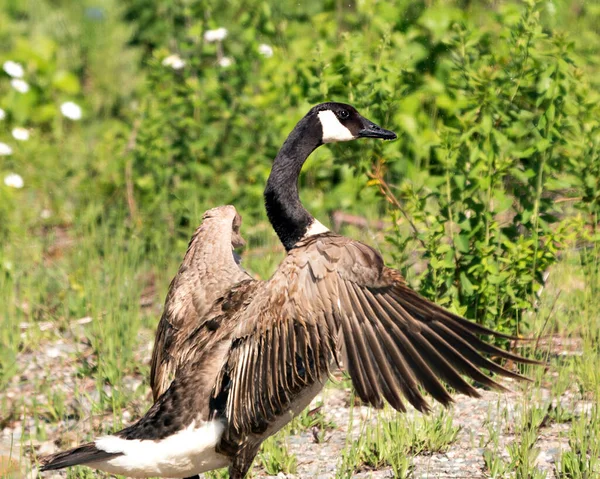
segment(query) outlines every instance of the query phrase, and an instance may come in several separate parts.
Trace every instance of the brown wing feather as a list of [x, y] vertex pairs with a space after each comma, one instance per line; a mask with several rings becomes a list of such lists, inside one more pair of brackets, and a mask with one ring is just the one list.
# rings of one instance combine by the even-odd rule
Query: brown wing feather
[[385, 267], [379, 254], [368, 246], [333, 234], [324, 234], [309, 239], [291, 251], [276, 273], [237, 319], [240, 324], [223, 374], [231, 379], [226, 414], [240, 435], [264, 430], [269, 422], [289, 409], [292, 399], [307, 387], [325, 380], [335, 362], [340, 363], [338, 343], [343, 345], [344, 363], [361, 400], [380, 408], [385, 400], [398, 410], [405, 410], [404, 397], [421, 412], [430, 409], [421, 392], [421, 388], [445, 405], [453, 401], [443, 382], [466, 395], [478, 396], [478, 392], [463, 376], [498, 389], [504, 389], [484, 371], [519, 379], [523, 377], [491, 361], [480, 353], [491, 354], [525, 363], [535, 362], [504, 351], [478, 338], [477, 334], [498, 334], [447, 311], [410, 290], [398, 272]]
[[[202, 223], [191, 238], [187, 251], [177, 274], [171, 282], [165, 302], [164, 310], [157, 329], [151, 364], [150, 382], [155, 402], [164, 393], [172, 381], [181, 359], [189, 354], [189, 349], [184, 346], [189, 335], [199, 328], [207, 313], [216, 300], [238, 283], [251, 278], [239, 266], [239, 262], [233, 254], [232, 245], [239, 245], [243, 243], [239, 230], [241, 219], [233, 206], [221, 206], [205, 212]], [[212, 334], [209, 327], [205, 334]]]

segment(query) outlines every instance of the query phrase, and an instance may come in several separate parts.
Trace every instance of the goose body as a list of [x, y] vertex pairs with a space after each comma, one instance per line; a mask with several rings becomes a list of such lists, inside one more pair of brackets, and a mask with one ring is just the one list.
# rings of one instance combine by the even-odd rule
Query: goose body
[[303, 163], [313, 150], [323, 143], [369, 137], [392, 139], [396, 136], [362, 117], [352, 106], [338, 103], [325, 103], [312, 108], [293, 130], [277, 155], [265, 191], [265, 204], [270, 221], [288, 253], [270, 280], [235, 279], [240, 273], [233, 268], [228, 285], [179, 343], [178, 350], [187, 352], [179, 360], [173, 382], [138, 422], [114, 435], [44, 459], [42, 471], [80, 464], [133, 477], [189, 477], [215, 468], [228, 466], [231, 479], [244, 478], [262, 442], [304, 409], [323, 386], [333, 369], [341, 366], [349, 373], [359, 398], [377, 408], [386, 401], [397, 410], [404, 411], [406, 401], [422, 412], [429, 409], [422, 390], [446, 406], [453, 400], [442, 383], [473, 397], [479, 394], [461, 375], [501, 389], [482, 369], [513, 378], [522, 377], [485, 358], [484, 353], [523, 362], [531, 362], [480, 340], [476, 334], [500, 335], [453, 314], [418, 295], [407, 286], [399, 272], [385, 266], [380, 254], [369, 246], [331, 232], [308, 213], [299, 200], [297, 182]]

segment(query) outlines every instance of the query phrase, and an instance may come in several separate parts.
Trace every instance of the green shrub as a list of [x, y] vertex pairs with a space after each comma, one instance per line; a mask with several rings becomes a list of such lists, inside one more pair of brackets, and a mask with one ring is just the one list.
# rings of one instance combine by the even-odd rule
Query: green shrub
[[[569, 38], [548, 28], [546, 2], [504, 3], [477, 16], [477, 6], [399, 2], [392, 4], [368, 1], [349, 8], [325, 4], [308, 22], [303, 15], [288, 15], [257, 1], [244, 8], [236, 3], [228, 12], [257, 11], [257, 15], [223, 13], [212, 3], [203, 16], [182, 6], [165, 34], [176, 48], [155, 48], [149, 61], [149, 91], [140, 112], [141, 124], [132, 158], [136, 195], [143, 208], [141, 224], [161, 222], [186, 237], [201, 210], [215, 204], [234, 202], [252, 225], [263, 219], [261, 194], [272, 160], [286, 133], [311, 104], [328, 99], [349, 101], [370, 117], [402, 132], [400, 141], [389, 144], [366, 142], [320, 150], [307, 164], [308, 187], [331, 190], [329, 195], [306, 195], [309, 209], [321, 213], [341, 206], [361, 209], [355, 200], [345, 204], [336, 191], [352, 192], [350, 198], [367, 194], [353, 183], [353, 172], [375, 174], [373, 183], [397, 201], [391, 215], [398, 218], [400, 205], [415, 228], [400, 227], [390, 236], [395, 260], [411, 277], [409, 255], [415, 243], [428, 266], [416, 283], [423, 294], [482, 323], [509, 332], [518, 332], [522, 312], [529, 309], [567, 234], [555, 197], [568, 189], [596, 188], [599, 176], [594, 165], [597, 107], [585, 73], [578, 66], [579, 59]], [[223, 42], [204, 42], [202, 32], [220, 25], [232, 26]], [[175, 52], [187, 65], [176, 70], [162, 63]], [[274, 58], [260, 56], [258, 43], [274, 43]], [[228, 67], [219, 66], [223, 56], [234, 59]], [[591, 167], [586, 180], [579, 173], [586, 164]]]
[[[577, 66], [571, 43], [563, 35], [544, 32], [540, 19], [541, 2], [531, 2], [522, 10], [512, 7], [499, 10], [492, 25], [475, 25], [464, 16], [448, 23], [444, 35], [437, 32], [446, 48], [444, 54], [437, 59], [433, 75], [409, 90], [397, 106], [399, 123], [405, 127], [404, 155], [413, 161], [399, 169], [387, 158], [387, 164], [375, 170], [373, 181], [393, 204], [394, 216], [408, 221], [411, 227], [399, 226], [389, 239], [397, 248], [395, 257], [410, 269], [409, 246], [415, 243], [427, 261], [427, 268], [419, 278], [419, 289], [428, 297], [486, 325], [510, 333], [518, 333], [522, 312], [530, 310], [536, 298], [535, 294], [545, 282], [545, 273], [556, 261], [561, 245], [570, 235], [557, 196], [584, 183], [596, 188], [597, 177], [598, 107], [588, 81]], [[429, 174], [415, 172], [414, 167], [422, 169], [425, 164]]]

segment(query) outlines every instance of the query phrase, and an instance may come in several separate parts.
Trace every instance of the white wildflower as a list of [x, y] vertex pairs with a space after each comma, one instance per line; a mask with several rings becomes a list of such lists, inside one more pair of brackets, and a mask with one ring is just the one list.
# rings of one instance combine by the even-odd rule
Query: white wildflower
[[0, 142], [0, 156], [7, 156], [12, 154], [13, 152], [12, 148], [8, 145], [4, 143]]
[[10, 76], [14, 78], [22, 78], [24, 74], [24, 70], [21, 64], [10, 60], [4, 62], [3, 66], [3, 70]]
[[24, 186], [24, 182], [22, 177], [18, 174], [14, 173], [11, 173], [4, 177], [4, 184], [9, 187], [20, 189]]
[[82, 111], [81, 107], [72, 101], [61, 103], [60, 110], [63, 116], [72, 120], [76, 121], [82, 119]]
[[222, 27], [214, 30], [207, 30], [204, 34], [204, 40], [209, 43], [211, 43], [224, 40], [227, 36], [228, 30]]
[[49, 219], [52, 215], [52, 214], [51, 210], [44, 208], [40, 213], [40, 217], [43, 219]]
[[172, 54], [167, 57], [162, 61], [162, 65], [170, 67], [175, 70], [179, 70], [183, 68], [186, 64], [186, 63], [180, 56], [176, 54]]
[[21, 79], [15, 78], [11, 80], [11, 85], [14, 89], [20, 93], [27, 93], [29, 90], [29, 84], [25, 81]]
[[262, 55], [267, 58], [269, 58], [273, 56], [273, 49], [270, 45], [264, 44], [260, 44], [258, 48], [258, 52]]
[[0, 109], [0, 121], [5, 119], [6, 115], [5, 111], [1, 108]]
[[29, 140], [30, 134], [28, 130], [24, 128], [20, 127], [17, 127], [12, 129], [12, 135], [16, 140], [21, 141], [25, 141]]
[[222, 57], [218, 62], [219, 66], [223, 67], [221, 68], [226, 68], [232, 65], [233, 64], [233, 60], [229, 57]]

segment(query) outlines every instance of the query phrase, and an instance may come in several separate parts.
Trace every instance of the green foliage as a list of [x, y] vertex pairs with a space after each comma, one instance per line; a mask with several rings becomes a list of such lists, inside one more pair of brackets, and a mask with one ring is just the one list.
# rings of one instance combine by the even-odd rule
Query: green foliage
[[441, 412], [432, 417], [407, 418], [404, 414], [393, 413], [385, 417], [380, 417], [376, 422], [363, 424], [360, 435], [357, 440], [349, 439], [352, 443], [344, 452], [336, 477], [341, 478], [352, 477], [355, 472], [366, 469], [378, 469], [389, 466], [392, 470], [395, 477], [402, 478], [409, 477], [412, 467], [410, 455], [429, 454], [445, 451], [455, 441], [460, 429], [452, 425], [452, 417], [442, 410]]
[[208, 472], [204, 474], [204, 478], [207, 479], [229, 479], [229, 475], [227, 469], [223, 468], [225, 469], [221, 469], [214, 471]]
[[[397, 248], [396, 259], [406, 262], [410, 244], [416, 244], [428, 262], [426, 271], [420, 278], [420, 290], [428, 297], [486, 325], [510, 333], [518, 333], [522, 312], [531, 309], [548, 267], [555, 263], [561, 246], [568, 236], [556, 198], [562, 191], [587, 183], [593, 190], [600, 176], [595, 176], [597, 167], [590, 167], [588, 179], [581, 179], [582, 167], [598, 163], [597, 143], [599, 139], [597, 97], [576, 65], [571, 43], [563, 35], [546, 33], [540, 19], [541, 2], [530, 2], [523, 11], [509, 6], [496, 13], [496, 29], [486, 25], [476, 27], [463, 16], [446, 24], [440, 41], [447, 49], [437, 60], [432, 75], [406, 93], [399, 106], [401, 122], [409, 135], [401, 148], [417, 167], [429, 166], [429, 176], [415, 171], [412, 164], [400, 169], [388, 163], [390, 181], [378, 171], [374, 181], [401, 211], [412, 227], [399, 226], [389, 239]], [[429, 142], [418, 141], [430, 127]], [[387, 186], [397, 178], [399, 185]], [[587, 200], [586, 207], [595, 209]]]
[[[262, 191], [270, 166], [284, 135], [311, 104], [328, 99], [348, 100], [372, 118], [401, 129], [401, 140], [390, 144], [368, 142], [333, 147], [331, 151], [320, 151], [308, 162], [302, 191], [329, 191], [304, 195], [308, 208], [318, 214], [337, 208], [363, 209], [356, 200], [370, 194], [352, 181], [353, 172], [371, 172], [373, 163], [385, 161], [372, 184], [389, 186], [386, 196], [396, 196], [414, 228], [400, 226], [390, 237], [396, 261], [412, 276], [407, 258], [416, 245], [429, 266], [418, 282], [421, 293], [484, 324], [507, 332], [518, 333], [523, 311], [531, 309], [548, 267], [553, 264], [568, 234], [556, 196], [570, 187], [586, 196], [582, 207], [594, 211], [599, 179], [598, 154], [597, 98], [578, 63], [580, 46], [558, 31], [549, 33], [547, 25], [558, 24], [544, 2], [530, 2], [523, 6], [506, 1], [483, 17], [477, 8], [437, 4], [364, 2], [354, 7], [323, 5], [317, 14], [312, 6], [301, 7], [314, 14], [309, 25], [303, 12], [293, 15], [257, 0], [250, 5], [234, 3], [226, 13], [210, 2], [199, 12], [192, 6], [176, 2], [167, 3], [145, 17], [145, 29], [137, 31], [136, 42], [150, 48], [148, 94], [138, 113], [135, 145], [121, 167], [131, 166], [135, 200], [141, 205], [137, 225], [145, 228], [158, 223], [185, 239], [201, 211], [216, 203], [235, 203], [252, 225], [263, 220]], [[221, 24], [231, 27], [223, 42], [206, 42], [202, 33]], [[172, 69], [165, 61], [174, 52], [187, 64], [181, 69]], [[274, 45], [274, 58], [264, 58], [257, 46], [263, 41]], [[156, 31], [160, 46], [148, 40], [148, 31]], [[251, 246], [265, 237], [250, 232]], [[238, 14], [247, 8], [260, 13], [256, 15]], [[221, 67], [223, 58], [232, 58], [232, 65]], [[150, 242], [165, 241], [160, 234]]]
[[[26, 236], [31, 228], [60, 224], [71, 224], [76, 215], [80, 224], [90, 219], [87, 206], [95, 202], [99, 193], [97, 177], [99, 171], [110, 170], [112, 157], [120, 143], [114, 138], [127, 127], [119, 119], [124, 105], [138, 86], [139, 74], [138, 53], [127, 45], [131, 28], [120, 20], [118, 3], [111, 0], [72, 2], [18, 2], [2, 0], [0, 4], [0, 64], [15, 62], [23, 69], [22, 78], [12, 78], [4, 68], [0, 73], [0, 107], [3, 112], [0, 122], [0, 142], [12, 149], [12, 154], [0, 156], [0, 174], [3, 179], [10, 173], [18, 173], [25, 183], [22, 191], [0, 186], [0, 237], [5, 245]], [[72, 101], [82, 109], [81, 120], [70, 118], [61, 112], [61, 105]], [[17, 140], [12, 133], [15, 127], [23, 129], [29, 134], [29, 140]], [[22, 82], [18, 89], [14, 85], [15, 81]]]
[[556, 466], [556, 476], [561, 479], [589, 479], [600, 474], [600, 438], [597, 433], [600, 426], [600, 413], [597, 404], [592, 409], [590, 417], [582, 416], [576, 421], [573, 428], [569, 434], [569, 442], [570, 450], [564, 452], [561, 457]]
[[321, 401], [313, 410], [306, 409], [293, 419], [289, 426], [289, 433], [296, 434], [302, 431], [307, 431], [312, 432], [314, 442], [321, 443], [326, 441], [327, 432], [336, 428], [336, 424], [327, 418], [322, 409], [324, 405]]
[[30, 86], [25, 94], [11, 88], [3, 71], [0, 85], [0, 103], [7, 114], [5, 126], [23, 126], [40, 128], [40, 134], [53, 134], [43, 139], [58, 139], [68, 131], [68, 126], [61, 119], [59, 104], [68, 100], [75, 100], [85, 107], [87, 118], [92, 113], [103, 113], [113, 114], [122, 101], [132, 94], [138, 79], [138, 53], [127, 46], [132, 28], [120, 22], [120, 8], [114, 0], [91, 1], [84, 1], [57, 9], [53, 2], [36, 2], [35, 9], [26, 4], [14, 4], [14, 9], [2, 9], [2, 3], [14, 3], [5, 1], [0, 3], [0, 18], [4, 18], [10, 28], [2, 31], [5, 38], [0, 55], [2, 63], [7, 60], [19, 62], [24, 68], [23, 80]]
[[297, 469], [297, 457], [292, 453], [290, 453], [285, 439], [282, 435], [269, 437], [263, 444], [257, 459], [257, 463], [262, 466], [268, 475], [278, 475], [279, 473], [294, 474]]
[[19, 331], [18, 326], [20, 315], [14, 303], [15, 296], [14, 291], [14, 286], [10, 276], [2, 271], [2, 263], [0, 263], [0, 291], [1, 297], [7, 301], [8, 305], [3, 309], [1, 320], [3, 326], [0, 330], [0, 389], [1, 391], [9, 379], [19, 372], [16, 366], [16, 356], [18, 352], [19, 341], [18, 336]]
[[[360, 107], [372, 102], [367, 97], [360, 99], [361, 91], [345, 96], [352, 88], [341, 89], [340, 82], [348, 80], [334, 70], [362, 46], [360, 39], [348, 38], [351, 48], [346, 57], [336, 48], [327, 53], [336, 64], [329, 67], [330, 58], [322, 58], [323, 43], [310, 46], [307, 37], [314, 28], [303, 15], [291, 16], [256, 0], [250, 4], [234, 2], [226, 14], [210, 2], [201, 16], [191, 8], [169, 4], [175, 18], [186, 19], [172, 23], [156, 19], [153, 27], [169, 32], [169, 48], [156, 48], [149, 60], [149, 89], [152, 93], [141, 107], [139, 131], [130, 157], [136, 200], [144, 206], [139, 219], [142, 226], [159, 221], [174, 231], [182, 230], [187, 238], [190, 222], [194, 222], [202, 210], [213, 204], [232, 202], [249, 218], [249, 225], [263, 219], [262, 190], [272, 162], [285, 135], [313, 103], [334, 98], [354, 101]], [[307, 206], [317, 213], [354, 204], [361, 187], [344, 161], [335, 163], [329, 151], [321, 151], [308, 163], [304, 191], [310, 186], [313, 193], [304, 195]], [[333, 42], [337, 34], [330, 26], [337, 21], [334, 8], [325, 7], [327, 11], [316, 17], [317, 29]], [[225, 24], [230, 30], [223, 42], [209, 43], [202, 38], [206, 28]], [[186, 62], [185, 68], [177, 71], [164, 63], [174, 52]], [[262, 56], [258, 48], [261, 41], [273, 45], [273, 58]], [[372, 116], [383, 122], [384, 105]], [[232, 18], [239, 10], [260, 12], [256, 15], [242, 14]], [[362, 147], [364, 151], [381, 147], [372, 143]], [[222, 67], [225, 58], [232, 58], [231, 66]], [[375, 81], [377, 72], [371, 71], [369, 79]], [[325, 196], [322, 190], [328, 190], [332, 196]], [[336, 195], [337, 190], [351, 193]]]
[[[531, 309], [545, 272], [555, 261], [567, 232], [556, 196], [570, 190], [592, 225], [597, 215], [600, 179], [598, 155], [598, 99], [587, 79], [596, 67], [593, 62], [580, 66], [587, 47], [560, 32], [565, 2], [550, 8], [546, 2], [502, 2], [494, 8], [459, 3], [365, 2], [349, 7], [332, 3], [275, 6], [263, 1], [233, 2], [224, 10], [218, 0], [204, 3], [131, 1], [120, 10], [111, 9], [111, 0], [101, 3], [60, 10], [59, 21], [85, 20], [73, 30], [79, 48], [63, 58], [56, 55], [68, 41], [51, 27], [59, 20], [15, 7], [43, 41], [14, 40], [10, 58], [25, 62], [33, 90], [24, 96], [5, 86], [9, 98], [30, 98], [27, 110], [8, 103], [8, 128], [24, 117], [26, 126], [36, 126], [36, 137], [57, 146], [68, 127], [69, 141], [83, 133], [58, 115], [56, 98], [65, 92], [86, 97], [85, 107], [98, 115], [113, 108], [117, 119], [124, 111], [118, 107], [135, 92], [137, 74], [122, 66], [136, 64], [136, 50], [123, 45], [128, 42], [143, 47], [145, 83], [127, 115], [131, 127], [121, 122], [105, 123], [99, 145], [87, 160], [98, 181], [88, 190], [111, 200], [115, 207], [101, 215], [112, 223], [122, 218], [118, 210], [127, 207], [135, 234], [143, 237], [150, 252], [173, 243], [183, 246], [202, 211], [216, 204], [234, 203], [243, 214], [251, 247], [264, 242], [269, 230], [265, 225], [261, 194], [271, 163], [284, 136], [311, 104], [328, 99], [350, 101], [368, 116], [402, 132], [399, 142], [364, 142], [321, 149], [309, 161], [301, 183], [307, 208], [321, 216], [339, 208], [370, 216], [376, 207], [382, 215], [386, 203], [375, 200], [376, 189], [365, 189], [366, 173], [376, 174], [373, 183], [398, 200], [391, 213], [395, 219], [405, 215], [413, 227], [406, 227], [404, 219], [390, 237], [393, 258], [413, 278], [411, 253], [416, 246], [428, 269], [414, 281], [425, 295], [484, 324], [508, 332], [518, 332], [523, 312]], [[215, 42], [204, 38], [208, 29], [227, 26], [227, 37]], [[17, 151], [9, 163], [16, 169], [30, 151]], [[112, 60], [104, 70], [98, 66], [99, 51]], [[260, 54], [260, 43], [272, 45], [273, 57]], [[90, 195], [73, 200], [78, 215]], [[14, 193], [3, 189], [4, 205], [14, 201]], [[95, 33], [90, 40], [78, 36], [86, 27]], [[82, 138], [73, 148], [73, 152], [90, 144]], [[23, 148], [38, 148], [38, 143], [28, 142]], [[94, 161], [109, 154], [111, 162]], [[587, 15], [600, 14], [591, 6]], [[119, 12], [131, 23], [126, 27]], [[86, 77], [97, 81], [89, 87]]]

